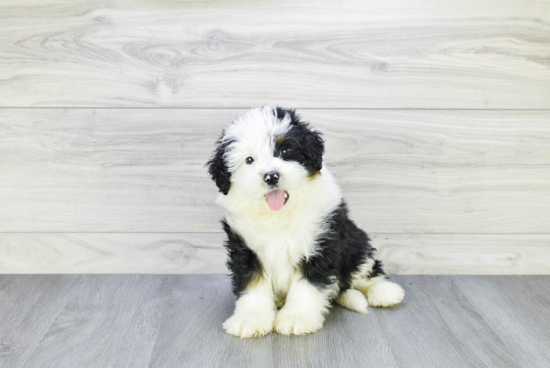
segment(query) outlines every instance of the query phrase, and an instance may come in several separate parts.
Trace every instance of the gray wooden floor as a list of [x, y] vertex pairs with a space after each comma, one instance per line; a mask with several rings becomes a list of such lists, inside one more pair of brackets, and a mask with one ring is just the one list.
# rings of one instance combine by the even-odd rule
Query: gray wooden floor
[[274, 333], [266, 337], [246, 340], [224, 334], [220, 324], [232, 313], [234, 298], [230, 291], [228, 276], [222, 275], [0, 275], [0, 367], [12, 368], [25, 367], [133, 367], [370, 367], [550, 367], [550, 276], [392, 276], [407, 290], [404, 304], [391, 309], [371, 309], [366, 317], [335, 306], [326, 322], [324, 329], [314, 335], [286, 337]]

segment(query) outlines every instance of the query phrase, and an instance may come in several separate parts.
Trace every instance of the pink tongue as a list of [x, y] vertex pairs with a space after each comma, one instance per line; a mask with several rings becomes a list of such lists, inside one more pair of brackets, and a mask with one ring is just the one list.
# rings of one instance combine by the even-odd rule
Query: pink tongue
[[276, 190], [272, 191], [267, 194], [267, 203], [270, 209], [274, 211], [278, 211], [279, 210], [283, 207], [285, 199], [284, 198], [284, 192], [281, 188]]

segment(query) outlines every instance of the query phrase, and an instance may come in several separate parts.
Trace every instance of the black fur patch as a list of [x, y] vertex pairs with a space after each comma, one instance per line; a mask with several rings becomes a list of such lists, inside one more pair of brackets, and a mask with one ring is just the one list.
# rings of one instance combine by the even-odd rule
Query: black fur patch
[[[322, 158], [324, 151], [324, 143], [320, 133], [310, 128], [308, 123], [301, 122], [299, 115], [295, 113], [295, 110], [287, 110], [277, 107], [276, 111], [278, 119], [283, 119], [285, 115], [289, 115], [291, 119], [290, 130], [283, 136], [276, 138], [276, 144], [274, 156], [287, 161], [295, 161], [300, 163], [312, 175], [317, 173], [322, 167]], [[285, 149], [289, 151], [287, 155], [280, 154]]]
[[221, 136], [218, 140], [216, 149], [211, 159], [205, 164], [208, 168], [209, 173], [212, 179], [216, 184], [220, 192], [227, 196], [231, 184], [230, 180], [231, 174], [228, 170], [228, 168], [225, 163], [224, 155], [228, 146], [234, 142], [230, 141], [222, 141], [225, 133], [223, 131]]
[[376, 260], [373, 266], [373, 268], [371, 272], [369, 273], [368, 278], [371, 278], [382, 275], [385, 275], [385, 273], [383, 270], [383, 266], [381, 261], [380, 260]]
[[231, 228], [225, 220], [221, 220], [223, 228], [228, 237], [224, 244], [228, 253], [228, 257], [227, 266], [231, 273], [233, 287], [233, 291], [239, 298], [252, 280], [256, 277], [261, 277], [263, 271], [260, 260], [257, 256], [246, 244], [243, 238]]
[[[304, 278], [319, 288], [323, 288], [338, 280], [340, 290], [344, 290], [350, 288], [351, 275], [358, 270], [359, 266], [365, 262], [368, 258], [373, 258], [376, 249], [371, 246], [368, 236], [363, 230], [359, 229], [353, 221], [348, 216], [348, 209], [346, 204], [343, 200], [338, 208], [330, 214], [327, 220], [330, 230], [323, 235], [318, 241], [318, 252], [315, 256], [302, 260], [300, 267]], [[377, 272], [383, 273], [380, 262], [376, 261]]]
[[294, 119], [295, 110], [289, 110], [278, 107], [276, 109], [277, 118], [280, 120], [284, 119], [287, 113], [290, 114], [291, 119]]

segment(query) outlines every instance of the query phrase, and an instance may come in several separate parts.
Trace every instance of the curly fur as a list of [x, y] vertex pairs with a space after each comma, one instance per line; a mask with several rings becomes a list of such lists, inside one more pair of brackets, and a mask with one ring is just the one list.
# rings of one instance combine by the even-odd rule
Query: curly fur
[[[238, 337], [261, 336], [274, 330], [283, 334], [304, 334], [314, 332], [321, 328], [332, 302], [361, 313], [367, 313], [367, 306], [388, 306], [400, 303], [405, 294], [400, 286], [387, 280], [380, 261], [374, 259], [375, 250], [370, 244], [368, 236], [349, 217], [347, 206], [335, 179], [323, 164], [324, 142], [319, 133], [303, 122], [295, 111], [267, 105], [249, 111], [238, 118], [223, 131], [211, 160], [207, 162], [208, 171], [219, 190], [218, 203], [228, 211], [222, 223], [227, 236], [228, 264], [237, 298], [235, 312], [223, 325], [227, 332]], [[284, 194], [284, 204], [279, 207], [270, 202], [273, 193]], [[269, 180], [274, 172], [278, 180]]]

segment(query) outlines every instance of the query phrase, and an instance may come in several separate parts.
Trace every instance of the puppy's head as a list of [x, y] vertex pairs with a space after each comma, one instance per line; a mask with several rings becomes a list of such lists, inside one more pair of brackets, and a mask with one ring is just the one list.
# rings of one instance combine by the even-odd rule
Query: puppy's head
[[324, 152], [324, 144], [319, 133], [311, 129], [307, 123], [302, 122], [294, 110], [287, 110], [273, 106], [263, 106], [249, 111], [238, 118], [222, 133], [213, 156], [207, 164], [209, 172], [220, 192], [250, 206], [253, 202], [255, 207], [271, 211], [279, 211], [288, 203], [293, 201], [293, 193], [299, 195], [300, 190], [319, 175], [322, 167], [322, 156]]

